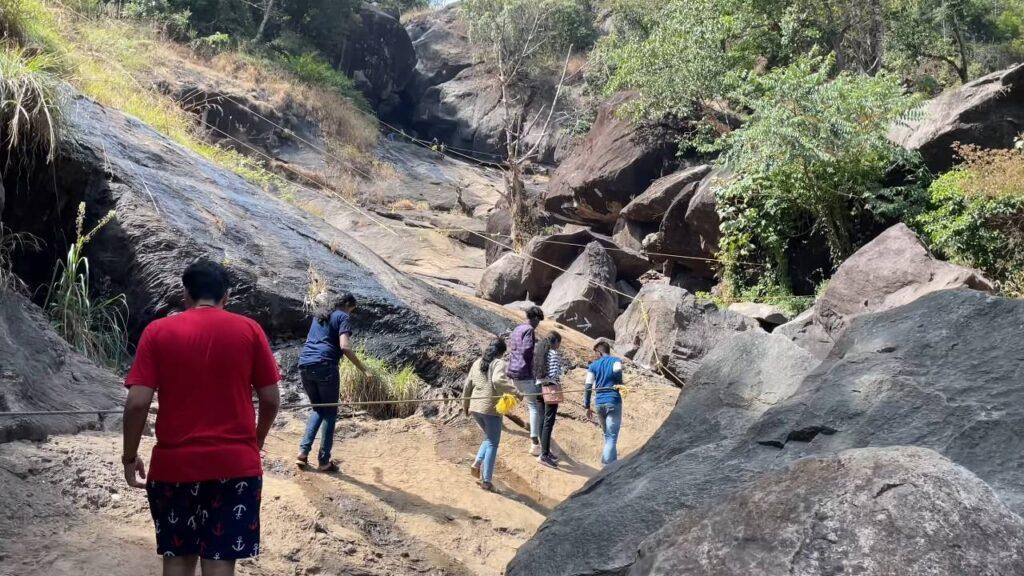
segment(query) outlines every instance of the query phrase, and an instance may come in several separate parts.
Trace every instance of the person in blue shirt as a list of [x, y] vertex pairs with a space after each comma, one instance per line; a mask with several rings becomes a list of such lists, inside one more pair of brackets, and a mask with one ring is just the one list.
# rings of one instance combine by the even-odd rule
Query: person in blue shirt
[[593, 422], [594, 412], [591, 406], [591, 394], [594, 393], [598, 416], [604, 435], [604, 446], [602, 454], [602, 463], [606, 466], [617, 460], [616, 446], [622, 418], [622, 398], [615, 386], [622, 384], [622, 359], [611, 355], [611, 346], [607, 339], [600, 338], [593, 348], [601, 356], [589, 365], [586, 376], [584, 402], [588, 420]]
[[[306, 340], [298, 361], [302, 386], [312, 404], [339, 402], [340, 386], [339, 363], [343, 358], [348, 358], [356, 368], [365, 374], [365, 369], [352, 348], [350, 320], [350, 314], [356, 309], [356, 299], [351, 293], [343, 293], [332, 305], [313, 318]], [[338, 470], [337, 464], [330, 459], [338, 410], [336, 406], [315, 408], [310, 415], [296, 462], [302, 467], [308, 466], [308, 457], [319, 430], [321, 435], [317, 470], [325, 472], [333, 472]]]

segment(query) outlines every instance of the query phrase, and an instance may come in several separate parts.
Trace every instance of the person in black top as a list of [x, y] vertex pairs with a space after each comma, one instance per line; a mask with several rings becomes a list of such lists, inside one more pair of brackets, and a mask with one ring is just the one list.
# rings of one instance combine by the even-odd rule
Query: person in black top
[[[346, 356], [355, 367], [365, 374], [365, 369], [352, 348], [351, 338], [350, 315], [356, 307], [356, 299], [351, 293], [343, 293], [330, 309], [324, 310], [313, 319], [298, 363], [302, 384], [311, 404], [335, 403], [339, 401], [340, 386], [339, 363]], [[336, 406], [315, 408], [310, 415], [297, 459], [299, 466], [308, 465], [308, 458], [319, 429], [321, 436], [317, 470], [326, 472], [337, 471], [339, 467], [330, 459], [338, 410]]]

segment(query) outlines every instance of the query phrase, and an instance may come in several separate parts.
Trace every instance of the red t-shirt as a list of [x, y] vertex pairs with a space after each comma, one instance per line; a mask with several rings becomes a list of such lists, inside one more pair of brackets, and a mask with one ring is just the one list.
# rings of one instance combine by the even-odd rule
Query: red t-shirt
[[192, 309], [176, 315], [154, 321], [145, 328], [139, 343], [135, 359], [124, 384], [128, 387], [139, 385], [156, 389], [160, 407], [156, 421], [156, 444], [153, 449], [148, 477], [153, 480], [168, 482], [191, 482], [262, 475], [262, 466], [257, 444], [253, 389], [276, 384], [281, 379], [278, 367], [264, 332], [256, 321], [213, 307]]

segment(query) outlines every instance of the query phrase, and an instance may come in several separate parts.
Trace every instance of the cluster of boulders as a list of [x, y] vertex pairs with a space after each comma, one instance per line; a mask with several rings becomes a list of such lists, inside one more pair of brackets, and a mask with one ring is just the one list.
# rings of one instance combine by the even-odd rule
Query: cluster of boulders
[[[976, 272], [939, 262], [917, 251], [919, 241], [897, 226], [855, 255], [815, 306], [812, 322], [829, 336], [816, 349], [800, 339], [754, 328], [724, 336], [699, 365], [662, 428], [635, 454], [607, 468], [554, 511], [508, 566], [507, 574], [745, 574], [754, 575], [848, 573], [883, 575], [1024, 573], [1024, 475], [1020, 474], [1024, 393], [1018, 340], [1024, 301], [997, 297], [971, 288], [987, 286]], [[856, 293], [867, 281], [874, 287], [862, 297]], [[610, 521], [595, 522], [595, 512]]]

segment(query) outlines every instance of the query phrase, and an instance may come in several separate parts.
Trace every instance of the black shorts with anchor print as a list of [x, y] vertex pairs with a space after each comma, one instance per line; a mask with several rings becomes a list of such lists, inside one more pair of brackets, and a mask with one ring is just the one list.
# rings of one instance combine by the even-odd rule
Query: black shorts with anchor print
[[192, 556], [215, 560], [233, 560], [258, 556], [260, 543], [260, 528], [259, 519], [262, 484], [261, 476], [208, 481], [179, 483], [151, 481], [147, 483], [147, 496], [155, 526], [158, 554], [167, 557]]

